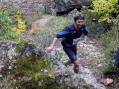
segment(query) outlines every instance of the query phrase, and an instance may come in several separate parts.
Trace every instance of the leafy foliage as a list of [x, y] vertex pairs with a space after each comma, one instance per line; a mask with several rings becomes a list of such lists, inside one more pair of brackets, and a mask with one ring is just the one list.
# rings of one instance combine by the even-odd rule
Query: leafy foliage
[[90, 11], [97, 13], [100, 17], [99, 21], [104, 22], [102, 21], [110, 22], [110, 17], [112, 12], [119, 12], [116, 8], [118, 6], [117, 2], [118, 4], [118, 0], [93, 0], [92, 2], [93, 8], [94, 9]]
[[[102, 42], [102, 44], [104, 47], [104, 52], [103, 50], [104, 55], [103, 60], [104, 58], [105, 63], [103, 67], [102, 69], [101, 67], [101, 71], [106, 72], [113, 72], [117, 71], [115, 67], [115, 55], [119, 42], [119, 32], [118, 28], [119, 28], [118, 22], [119, 20], [117, 15], [115, 16], [114, 16], [115, 13], [119, 13], [118, 6], [119, 8], [118, 1], [116, 0], [92, 0], [92, 9], [82, 9], [82, 14], [83, 12], [86, 16], [87, 22], [91, 36], [92, 36], [98, 39], [98, 41]], [[112, 14], [113, 12], [114, 14]]]
[[18, 12], [17, 9], [13, 9], [9, 10], [11, 9], [6, 10], [2, 9], [1, 11], [0, 9], [0, 40], [9, 40], [18, 41], [16, 42], [20, 41], [21, 37], [21, 32], [24, 32], [25, 30], [25, 21], [21, 19], [23, 18], [21, 16]]
[[115, 66], [115, 57], [118, 46], [119, 41], [118, 40], [119, 36], [119, 32], [118, 29], [115, 29], [111, 30], [102, 34], [100, 40], [105, 48], [104, 55], [105, 53], [105, 59], [106, 57], [105, 61], [106, 65], [104, 65], [103, 72], [113, 72], [117, 71], [117, 68]]
[[[25, 57], [18, 59], [18, 61], [16, 63], [16, 73], [18, 73], [28, 76], [35, 78], [42, 78], [40, 77], [44, 78], [43, 77], [53, 76], [53, 72], [52, 63], [51, 64], [50, 60], [47, 59], [42, 57], [43, 58], [39, 57], [36, 57], [36, 60], [31, 58], [34, 58], [30, 56], [29, 57]], [[44, 73], [45, 72], [47, 73]]]

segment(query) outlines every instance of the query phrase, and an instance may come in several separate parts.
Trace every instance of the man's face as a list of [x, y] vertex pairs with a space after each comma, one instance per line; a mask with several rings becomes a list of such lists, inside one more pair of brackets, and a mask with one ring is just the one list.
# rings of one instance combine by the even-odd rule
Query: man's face
[[78, 19], [76, 22], [75, 21], [76, 25], [78, 28], [84, 24], [85, 24], [85, 21], [83, 19]]

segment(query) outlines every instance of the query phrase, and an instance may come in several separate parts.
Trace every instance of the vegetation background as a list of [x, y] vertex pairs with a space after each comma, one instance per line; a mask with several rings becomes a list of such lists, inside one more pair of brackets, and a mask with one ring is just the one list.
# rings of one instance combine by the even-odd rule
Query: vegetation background
[[[100, 44], [103, 48], [104, 61], [105, 63], [103, 67], [98, 71], [105, 73], [118, 71], [114, 64], [115, 64], [115, 56], [117, 49], [119, 46], [119, 1], [117, 0], [92, 0], [89, 8], [83, 8], [79, 11], [84, 14], [86, 18], [86, 23], [88, 26], [89, 33], [89, 37], [96, 38]], [[54, 78], [55, 75], [53, 69], [53, 63], [46, 58], [38, 55], [37, 54], [34, 50], [29, 56], [21, 57], [14, 59], [17, 61], [7, 61], [7, 63], [9, 63], [12, 68], [11, 69], [7, 69], [4, 74], [2, 72], [1, 74], [0, 81], [0, 85], [1, 89], [52, 89], [74, 89], [74, 88], [59, 84]], [[31, 25], [33, 21], [40, 19], [43, 15], [47, 15], [48, 14], [43, 12], [43, 13], [35, 16], [35, 15], [31, 16], [30, 22], [28, 18], [21, 13], [21, 9], [20, 9], [13, 5], [14, 6], [9, 6], [9, 5], [5, 3], [6, 7], [1, 7], [0, 10], [0, 41], [12, 41], [16, 43], [17, 45], [17, 51], [19, 52], [31, 42], [27, 40], [24, 40], [24, 35], [31, 29]], [[48, 15], [54, 16], [42, 30], [39, 34], [40, 36], [39, 40], [36, 45], [38, 45], [38, 47], [44, 48], [48, 47], [48, 46], [51, 42], [55, 32], [62, 30], [65, 26], [73, 22], [73, 19], [72, 19], [67, 15], [58, 16], [49, 14]], [[115, 79], [116, 82], [115, 85], [107, 87], [107, 88], [116, 89], [118, 88], [118, 84], [119, 82], [116, 76], [112, 75], [110, 76]], [[39, 60], [33, 61], [34, 57]], [[44, 71], [46, 72], [48, 73], [44, 73]]]

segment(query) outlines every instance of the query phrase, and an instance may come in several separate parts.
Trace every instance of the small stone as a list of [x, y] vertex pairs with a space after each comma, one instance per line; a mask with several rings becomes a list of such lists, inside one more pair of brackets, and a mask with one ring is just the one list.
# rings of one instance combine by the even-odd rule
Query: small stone
[[1, 74], [0, 77], [3, 77]]
[[47, 71], [46, 69], [42, 72], [47, 73], [48, 73], [48, 69]]

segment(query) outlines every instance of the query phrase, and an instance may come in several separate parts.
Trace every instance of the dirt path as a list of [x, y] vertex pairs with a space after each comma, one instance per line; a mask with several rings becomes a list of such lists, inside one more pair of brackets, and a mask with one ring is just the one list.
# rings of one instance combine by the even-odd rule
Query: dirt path
[[53, 16], [45, 15], [44, 17], [43, 15], [41, 19], [37, 20], [34, 22], [32, 22], [31, 30], [30, 30], [29, 34], [32, 35], [35, 33], [39, 32], [39, 31], [43, 30], [43, 29], [47, 23], [47, 22], [53, 18]]
[[100, 47], [98, 41], [97, 43], [96, 39], [93, 40], [90, 40], [85, 43], [83, 40], [79, 42], [78, 47], [79, 54], [79, 58], [81, 62], [82, 68], [82, 72], [85, 74], [82, 74], [82, 78], [85, 78], [83, 79], [87, 82], [86, 83], [91, 85], [96, 89], [106, 89], [105, 86], [100, 83], [101, 82], [97, 80], [97, 76], [94, 76], [98, 74], [99, 75], [97, 72], [98, 67], [102, 66], [102, 64], [101, 64], [103, 60], [99, 59], [102, 58], [102, 54], [101, 52], [102, 48]]
[[[85, 43], [82, 39], [78, 44], [78, 57], [80, 60], [80, 70], [79, 74], [75, 74], [73, 71], [73, 66], [71, 65], [67, 66], [67, 67], [62, 64], [57, 64], [60, 65], [59, 71], [61, 72], [62, 70], [62, 73], [61, 74], [65, 76], [66, 75], [70, 76], [70, 80], [68, 81], [67, 82], [67, 78], [65, 78], [63, 79], [64, 83], [69, 84], [78, 88], [79, 89], [86, 89], [88, 88], [84, 88], [85, 84], [88, 85], [89, 88], [88, 89], [106, 89], [104, 85], [99, 82], [101, 81], [98, 81], [96, 76], [94, 75], [98, 75], [96, 74], [101, 75], [97, 73], [96, 70], [101, 64], [101, 59], [100, 61], [101, 56], [102, 56], [100, 51], [101, 51], [100, 47], [99, 47], [98, 43], [94, 42], [97, 40], [93, 41], [90, 41], [90, 40]], [[60, 47], [56, 49], [57, 50], [51, 53], [57, 55], [54, 53], [59, 52], [61, 54], [58, 59], [60, 60], [57, 60], [63, 63], [67, 61], [68, 59], [68, 58], [64, 52], [63, 51], [61, 47]], [[57, 68], [56, 70], [58, 70]]]
[[39, 44], [40, 35], [42, 35], [40, 33], [43, 29], [44, 31], [44, 29], [48, 23], [53, 17], [54, 16], [45, 15], [43, 16], [42, 17], [42, 18], [37, 20], [33, 22], [32, 21], [32, 25], [30, 31], [27, 32], [23, 35], [24, 39], [28, 40], [34, 44], [37, 44], [35, 45]]

